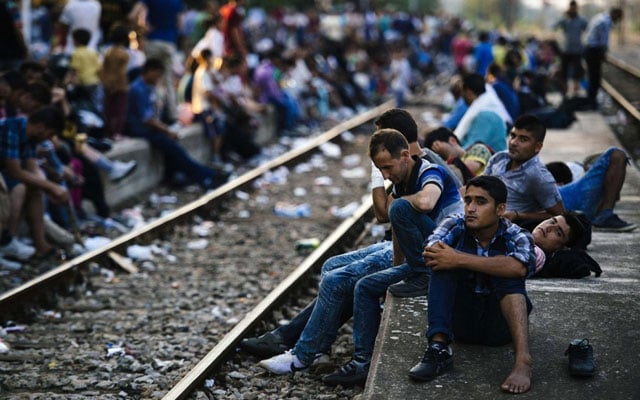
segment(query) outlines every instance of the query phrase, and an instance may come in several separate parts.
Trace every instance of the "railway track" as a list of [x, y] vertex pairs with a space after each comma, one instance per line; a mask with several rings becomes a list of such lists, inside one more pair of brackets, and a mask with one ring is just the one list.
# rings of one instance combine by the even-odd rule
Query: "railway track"
[[603, 113], [608, 116], [609, 121], [621, 142], [638, 165], [640, 157], [640, 70], [619, 58], [608, 54], [606, 62], [603, 66], [603, 73], [602, 88], [611, 98], [615, 106], [610, 109], [604, 109]]
[[[0, 323], [10, 332], [4, 339], [12, 351], [0, 355], [0, 397], [10, 399], [27, 398], [101, 398], [197, 398], [196, 391], [232, 352], [240, 340], [289, 296], [296, 295], [326, 258], [347, 248], [360, 236], [366, 221], [371, 218], [370, 200], [364, 200], [347, 220], [327, 214], [332, 205], [341, 205], [367, 197], [368, 174], [351, 176], [343, 171], [367, 170], [366, 141], [372, 129], [360, 129], [365, 135], [355, 135], [353, 141], [342, 143], [342, 158], [318, 157], [321, 148], [341, 136], [342, 132], [359, 129], [393, 105], [388, 102], [336, 126], [302, 145], [143, 227], [117, 238], [102, 248], [83, 254], [32, 280], [0, 295]], [[293, 188], [315, 198], [312, 216], [295, 220], [273, 214], [279, 201], [304, 202], [305, 197], [294, 198]], [[155, 263], [136, 265], [122, 259], [127, 247], [133, 245], [155, 245]], [[298, 173], [289, 174], [286, 185], [258, 182], [266, 175], [285, 167]], [[295, 241], [310, 237], [321, 238], [321, 245], [308, 256], [295, 250]], [[206, 225], [214, 231], [206, 238], [194, 237], [193, 224]], [[131, 274], [106, 274], [103, 265], [119, 265]], [[342, 159], [352, 155], [354, 163], [342, 166]], [[334, 182], [326, 187], [318, 184], [328, 180]]]

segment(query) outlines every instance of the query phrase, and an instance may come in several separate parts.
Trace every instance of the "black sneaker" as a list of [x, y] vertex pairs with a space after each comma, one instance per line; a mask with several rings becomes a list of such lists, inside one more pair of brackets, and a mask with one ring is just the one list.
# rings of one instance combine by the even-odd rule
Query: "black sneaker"
[[370, 363], [364, 363], [358, 362], [352, 359], [351, 361], [332, 373], [324, 376], [321, 380], [326, 384], [332, 386], [342, 385], [344, 387], [348, 387], [357, 385], [364, 387], [367, 377]]
[[430, 343], [426, 350], [422, 361], [411, 369], [408, 375], [413, 379], [421, 381], [427, 381], [449, 370], [453, 367], [453, 352], [451, 347], [443, 343], [434, 341]]
[[406, 278], [402, 281], [389, 286], [388, 291], [395, 297], [403, 297], [401, 298], [412, 297], [425, 296], [428, 294], [429, 276], [427, 273], [418, 273]]
[[254, 338], [243, 339], [240, 344], [240, 347], [244, 350], [256, 356], [263, 358], [270, 358], [285, 352], [290, 348], [284, 342], [280, 336], [271, 332], [267, 332], [261, 336]]
[[593, 349], [588, 339], [573, 339], [565, 353], [569, 358], [569, 371], [572, 376], [581, 377], [588, 377], [593, 376], [595, 371], [593, 359]]

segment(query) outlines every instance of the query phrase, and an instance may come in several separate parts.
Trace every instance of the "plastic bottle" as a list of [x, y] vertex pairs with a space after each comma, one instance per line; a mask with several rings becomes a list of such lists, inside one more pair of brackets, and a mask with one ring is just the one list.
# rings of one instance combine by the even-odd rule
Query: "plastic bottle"
[[281, 202], [277, 202], [274, 208], [274, 214], [280, 216], [291, 218], [296, 218], [309, 217], [311, 214], [311, 205], [307, 203], [299, 204], [299, 205]]
[[304, 253], [309, 252], [317, 248], [320, 244], [320, 240], [317, 238], [310, 238], [308, 239], [297, 240], [295, 248], [298, 253]]

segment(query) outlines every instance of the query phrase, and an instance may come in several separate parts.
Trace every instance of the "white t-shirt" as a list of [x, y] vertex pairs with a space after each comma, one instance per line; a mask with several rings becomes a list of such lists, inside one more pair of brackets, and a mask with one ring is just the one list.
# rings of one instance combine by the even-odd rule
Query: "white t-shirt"
[[214, 90], [213, 82], [207, 70], [200, 67], [195, 70], [192, 89], [192, 110], [195, 115], [211, 109], [211, 105], [206, 94]]
[[65, 5], [59, 18], [59, 22], [68, 26], [69, 30], [65, 49], [65, 53], [71, 54], [74, 48], [72, 36], [73, 31], [80, 28], [88, 30], [91, 34], [91, 38], [88, 47], [97, 51], [98, 45], [101, 39], [100, 23], [101, 11], [101, 5], [99, 1], [95, 0], [69, 0], [69, 2]]

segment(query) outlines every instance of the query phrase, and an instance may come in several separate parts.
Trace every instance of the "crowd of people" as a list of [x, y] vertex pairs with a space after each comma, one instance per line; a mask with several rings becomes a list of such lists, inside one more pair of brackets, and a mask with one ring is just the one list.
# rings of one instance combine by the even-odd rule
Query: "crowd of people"
[[[242, 0], [189, 6], [178, 0], [148, 0], [133, 2], [70, 0], [61, 8], [43, 5], [33, 12], [34, 35], [28, 44], [19, 34], [17, 11], [4, 2], [0, 8], [0, 27], [8, 30], [1, 45], [0, 118], [0, 267], [14, 270], [29, 259], [46, 257], [58, 246], [68, 245], [69, 221], [82, 214], [82, 197], [92, 200], [100, 217], [109, 216], [100, 170], [116, 183], [135, 171], [135, 162], [111, 160], [102, 153], [123, 136], [142, 138], [164, 155], [167, 180], [179, 172], [207, 191], [228, 179], [230, 160], [248, 160], [262, 152], [252, 134], [270, 109], [275, 113], [278, 135], [303, 135], [326, 120], [348, 117], [386, 98], [395, 98], [397, 106], [378, 117], [370, 143], [371, 187], [376, 219], [391, 226], [390, 240], [332, 258], [324, 264], [318, 297], [288, 324], [242, 343], [244, 349], [263, 358], [259, 365], [277, 375], [302, 370], [320, 361], [330, 350], [341, 324], [353, 317], [353, 360], [322, 379], [327, 385], [362, 385], [367, 376], [380, 319], [380, 300], [388, 290], [396, 297], [428, 296], [427, 348], [423, 359], [408, 372], [415, 380], [428, 380], [452, 368], [454, 339], [489, 345], [514, 342], [515, 366], [500, 387], [509, 393], [525, 393], [531, 386], [531, 359], [528, 348], [527, 316], [532, 310], [524, 280], [540, 272], [560, 249], [587, 249], [592, 228], [625, 232], [637, 228], [613, 212], [624, 181], [628, 157], [623, 150], [612, 147], [583, 165], [562, 163], [546, 166], [539, 159], [547, 128], [570, 121], [571, 106], [550, 107], [545, 91], [558, 88], [568, 101], [580, 95], [582, 65], [579, 55], [585, 54], [588, 73], [587, 107], [596, 108], [601, 65], [612, 24], [623, 16], [617, 7], [598, 15], [589, 22], [579, 19], [575, 1], [558, 27], [567, 35], [563, 50], [552, 40], [539, 41], [532, 37], [523, 42], [492, 32], [476, 32], [462, 19], [377, 11], [307, 12], [245, 10]], [[422, 138], [413, 117], [403, 108], [418, 86], [431, 75], [451, 76], [451, 111]], [[210, 163], [197, 162], [178, 142], [180, 126], [198, 123], [210, 141]], [[30, 245], [16, 238], [22, 215], [30, 226]], [[384, 180], [392, 181], [392, 191], [388, 196]]]
[[[542, 115], [513, 106], [501, 96], [495, 81], [504, 82], [507, 89], [514, 90], [514, 82], [498, 74], [497, 54], [482, 33], [477, 47], [469, 46], [465, 54], [480, 53], [458, 67], [462, 77], [452, 85], [461, 100], [441, 126], [428, 132], [424, 140], [419, 139], [416, 123], [407, 111], [397, 108], [380, 115], [368, 149], [372, 163], [371, 186], [375, 216], [380, 223], [391, 222], [390, 240], [327, 259], [322, 269], [318, 296], [288, 323], [257, 337], [242, 340], [241, 346], [245, 351], [263, 359], [257, 365], [277, 375], [298, 372], [325, 361], [341, 325], [353, 318], [353, 353], [350, 362], [321, 378], [326, 385], [365, 385], [381, 316], [381, 302], [388, 290], [395, 297], [427, 296], [427, 346], [423, 358], [407, 372], [411, 379], [427, 382], [453, 368], [453, 341], [493, 346], [513, 343], [515, 356], [512, 370], [499, 387], [510, 394], [526, 393], [531, 387], [532, 361], [529, 349], [528, 316], [534, 308], [525, 288], [525, 280], [543, 272], [560, 254], [569, 255], [560, 262], [572, 264], [584, 255], [593, 229], [629, 233], [637, 225], [621, 220], [614, 211], [624, 180], [629, 158], [623, 150], [613, 147], [580, 163], [557, 162], [544, 165], [538, 155], [543, 146], [547, 127]], [[593, 376], [594, 370], [592, 350], [586, 339], [569, 345], [570, 373], [576, 376]], [[608, 27], [620, 17], [618, 8], [594, 17], [590, 32], [597, 29], [598, 20], [609, 19]], [[390, 194], [385, 189], [385, 179], [392, 182]], [[525, 82], [527, 78], [521, 71], [515, 76]], [[589, 88], [589, 106], [594, 105]]]

